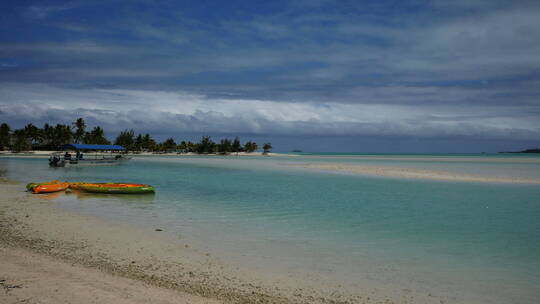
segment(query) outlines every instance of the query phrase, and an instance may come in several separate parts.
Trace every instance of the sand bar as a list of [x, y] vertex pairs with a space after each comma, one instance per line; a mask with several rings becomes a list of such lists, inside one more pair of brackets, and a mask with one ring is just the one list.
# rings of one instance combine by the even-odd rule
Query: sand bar
[[368, 165], [346, 164], [314, 163], [308, 163], [306, 164], [293, 164], [289, 166], [304, 168], [314, 170], [320, 170], [334, 172], [340, 172], [358, 174], [371, 176], [416, 179], [436, 180], [445, 181], [475, 182], [496, 183], [529, 184], [540, 184], [540, 179], [530, 178], [491, 176], [477, 175], [444, 171], [388, 166], [374, 166]]
[[466, 163], [471, 162], [478, 163], [476, 162], [487, 163], [527, 163], [540, 164], [540, 157], [523, 154], [515, 154], [504, 156], [484, 156], [479, 154], [478, 156], [470, 156], [454, 155], [455, 156], [442, 155], [382, 155], [305, 155], [305, 157], [310, 157], [320, 159], [338, 159], [346, 161], [348, 160], [357, 161], [392, 161], [429, 162], [435, 162]]

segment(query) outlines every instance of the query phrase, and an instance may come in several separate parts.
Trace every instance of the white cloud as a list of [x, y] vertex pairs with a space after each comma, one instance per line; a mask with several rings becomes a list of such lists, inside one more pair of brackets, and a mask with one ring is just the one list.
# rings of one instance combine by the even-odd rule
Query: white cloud
[[80, 1], [71, 1], [61, 5], [32, 5], [27, 8], [24, 13], [24, 16], [30, 19], [45, 19], [58, 12], [72, 9], [78, 7], [83, 3]]
[[361, 104], [293, 102], [208, 98], [204, 95], [179, 92], [101, 89], [70, 89], [39, 85], [12, 84], [0, 86], [0, 106], [3, 120], [42, 122], [50, 120], [71, 121], [79, 115], [114, 130], [129, 128], [140, 130], [158, 130], [162, 132], [277, 134], [296, 135], [359, 135], [428, 137], [433, 136], [476, 136], [492, 138], [506, 137], [531, 139], [540, 135], [540, 127], [537, 123], [537, 115], [524, 115], [530, 109], [510, 105], [495, 107], [472, 104], [466, 107], [447, 105], [411, 105]]
[[20, 43], [0, 43], [0, 47], [4, 54], [8, 54], [12, 56], [29, 53], [36, 54], [42, 53], [62, 56], [67, 54], [71, 55], [90, 54], [110, 54], [126, 52], [128, 49], [123, 47], [106, 45], [93, 41], [82, 40], [78, 41], [73, 41], [61, 43], [53, 42], [42, 42]]

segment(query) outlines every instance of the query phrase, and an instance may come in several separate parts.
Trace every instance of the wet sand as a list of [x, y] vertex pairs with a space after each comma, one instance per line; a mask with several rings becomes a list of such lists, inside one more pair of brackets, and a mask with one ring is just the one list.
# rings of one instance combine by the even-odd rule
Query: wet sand
[[0, 303], [70, 303], [86, 304], [95, 303], [115, 303], [122, 304], [135, 303], [186, 304], [190, 303], [197, 304], [218, 304], [224, 302], [192, 295], [186, 293], [153, 286], [137, 280], [117, 276], [94, 269], [84, 267], [74, 264], [70, 264], [43, 254], [37, 254], [25, 249], [10, 247], [0, 247]]
[[529, 178], [489, 176], [461, 173], [413, 168], [386, 166], [376, 166], [349, 164], [311, 163], [305, 164], [293, 164], [290, 166], [314, 170], [318, 170], [334, 172], [339, 172], [382, 177], [387, 177], [413, 179], [437, 180], [442, 181], [477, 182], [496, 183], [529, 184], [540, 184], [540, 179]]

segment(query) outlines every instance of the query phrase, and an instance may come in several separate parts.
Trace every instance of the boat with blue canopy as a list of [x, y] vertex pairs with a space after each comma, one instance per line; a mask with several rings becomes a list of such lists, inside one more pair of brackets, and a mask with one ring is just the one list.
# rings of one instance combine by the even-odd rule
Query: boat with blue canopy
[[60, 151], [52, 153], [49, 159], [49, 165], [53, 167], [80, 166], [91, 165], [115, 165], [120, 164], [131, 159], [132, 158], [127, 156], [127, 152], [125, 148], [119, 145], [106, 145], [84, 144], [67, 144], [60, 147]]

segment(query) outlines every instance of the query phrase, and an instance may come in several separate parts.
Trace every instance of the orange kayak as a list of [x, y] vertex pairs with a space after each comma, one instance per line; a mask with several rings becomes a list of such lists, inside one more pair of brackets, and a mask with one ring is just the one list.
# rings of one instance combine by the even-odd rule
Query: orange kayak
[[33, 189], [38, 186], [43, 185], [48, 185], [61, 183], [61, 181], [57, 180], [53, 180], [53, 181], [38, 183], [30, 183], [26, 185], [26, 187], [29, 192], [33, 192]]
[[57, 183], [50, 183], [39, 185], [33, 187], [33, 193], [48, 193], [62, 191], [66, 190], [69, 187], [69, 183], [63, 182], [59, 182]]

